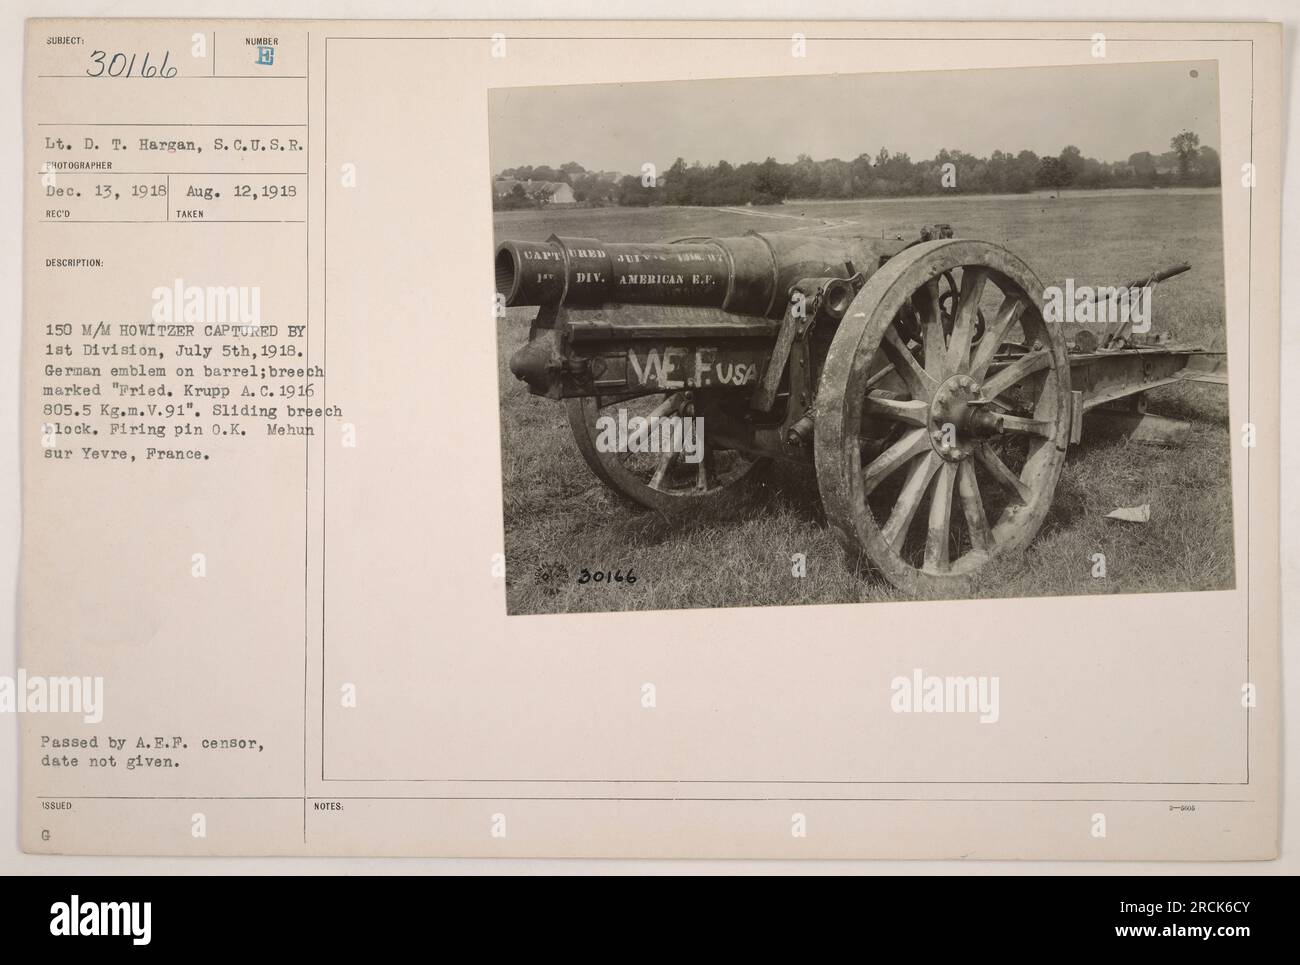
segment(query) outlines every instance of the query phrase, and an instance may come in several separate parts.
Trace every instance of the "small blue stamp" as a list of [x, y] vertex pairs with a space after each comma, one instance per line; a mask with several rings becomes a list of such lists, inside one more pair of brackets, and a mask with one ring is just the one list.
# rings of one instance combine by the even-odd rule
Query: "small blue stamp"
[[274, 61], [274, 47], [270, 46], [257, 46], [257, 58], [256, 63], [259, 65], [273, 65]]

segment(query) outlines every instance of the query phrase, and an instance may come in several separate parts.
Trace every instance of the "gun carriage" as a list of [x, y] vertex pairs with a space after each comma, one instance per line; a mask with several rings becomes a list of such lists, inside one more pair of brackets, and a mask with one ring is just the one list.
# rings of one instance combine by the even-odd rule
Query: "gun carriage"
[[[546, 242], [505, 241], [496, 248], [497, 297], [507, 306], [537, 306], [527, 343], [511, 357], [510, 369], [536, 395], [563, 401], [579, 451], [595, 475], [622, 496], [663, 513], [703, 505], [738, 486], [772, 458], [812, 463], [827, 520], [848, 553], [865, 556], [891, 583], [907, 591], [953, 591], [995, 557], [1024, 550], [1037, 533], [1048, 511], [1069, 447], [1081, 438], [1084, 412], [1106, 412], [1148, 438], [1175, 443], [1187, 426], [1145, 412], [1145, 392], [1188, 379], [1223, 383], [1223, 355], [1131, 333], [1132, 317], [1095, 332], [1083, 328], [1068, 345], [1060, 325], [1045, 319], [1043, 286], [1024, 261], [998, 244], [954, 237], [950, 226], [936, 224], [910, 239], [817, 236], [799, 232], [684, 239], [662, 244], [624, 244], [553, 236]], [[601, 417], [630, 413], [661, 419], [674, 416], [702, 419], [703, 450], [693, 464], [678, 450], [636, 454], [601, 445]], [[1112, 291], [1128, 299], [1190, 266], [1178, 265]]]

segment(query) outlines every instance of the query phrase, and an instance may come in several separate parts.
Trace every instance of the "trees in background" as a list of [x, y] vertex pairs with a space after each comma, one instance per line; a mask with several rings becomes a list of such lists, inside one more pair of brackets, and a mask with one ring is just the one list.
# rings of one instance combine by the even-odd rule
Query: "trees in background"
[[1180, 178], [1186, 180], [1192, 172], [1192, 165], [1199, 160], [1199, 137], [1193, 132], [1185, 130], [1171, 138], [1170, 146], [1177, 156], [1178, 162], [1178, 169]]
[[1034, 190], [1133, 188], [1186, 185], [1211, 186], [1219, 184], [1219, 156], [1214, 149], [1201, 145], [1195, 132], [1183, 131], [1171, 138], [1170, 151], [1156, 156], [1147, 150], [1130, 155], [1125, 162], [1105, 162], [1084, 156], [1077, 146], [1067, 145], [1058, 155], [1041, 157], [1032, 151], [995, 151], [984, 159], [956, 149], [942, 149], [933, 158], [913, 161], [907, 153], [893, 153], [882, 147], [874, 156], [865, 152], [850, 161], [834, 158], [818, 161], [803, 153], [792, 163], [780, 163], [770, 156], [761, 162], [703, 164], [678, 158], [657, 177], [589, 171], [573, 160], [557, 166], [523, 166], [502, 171], [500, 177], [571, 184], [576, 201], [594, 205], [771, 205], [790, 199], [837, 199], [925, 195], [1025, 193]]

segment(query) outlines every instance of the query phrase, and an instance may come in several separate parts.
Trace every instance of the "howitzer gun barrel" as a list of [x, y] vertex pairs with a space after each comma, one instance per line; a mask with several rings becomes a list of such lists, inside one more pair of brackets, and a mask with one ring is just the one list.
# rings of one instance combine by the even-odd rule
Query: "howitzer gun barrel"
[[812, 237], [796, 233], [753, 233], [738, 237], [691, 239], [666, 244], [606, 243], [593, 239], [552, 237], [546, 242], [505, 241], [498, 246], [495, 260], [496, 288], [506, 306], [563, 304], [586, 307], [619, 304], [650, 304], [709, 307], [736, 313], [780, 318], [795, 282], [806, 277], [849, 277], [858, 272], [869, 274], [900, 245], [883, 252], [880, 239]]

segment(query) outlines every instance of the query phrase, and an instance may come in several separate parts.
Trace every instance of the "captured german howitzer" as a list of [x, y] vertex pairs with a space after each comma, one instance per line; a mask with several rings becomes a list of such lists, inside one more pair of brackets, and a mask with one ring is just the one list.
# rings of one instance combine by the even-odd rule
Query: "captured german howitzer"
[[[908, 591], [953, 590], [995, 557], [1025, 549], [1044, 521], [1070, 444], [1079, 441], [1085, 412], [1124, 422], [1128, 431], [1164, 442], [1177, 441], [1187, 426], [1145, 412], [1145, 391], [1189, 379], [1222, 383], [1222, 355], [1131, 335], [1132, 318], [1102, 325], [1104, 344], [1087, 328], [1068, 346], [1059, 324], [1045, 320], [1043, 286], [1024, 261], [995, 243], [956, 238], [947, 224], [924, 227], [914, 238], [830, 237], [799, 232], [687, 239], [661, 244], [614, 244], [583, 238], [501, 242], [496, 251], [496, 293], [505, 306], [538, 306], [526, 342], [510, 359], [510, 369], [536, 395], [565, 401], [574, 438], [591, 470], [612, 489], [641, 504], [664, 512], [701, 505], [738, 486], [770, 458], [812, 462], [827, 520], [850, 555], [867, 557], [890, 582]], [[1125, 311], [1140, 288], [1100, 304], [1096, 311]], [[699, 447], [689, 448], [683, 421], [698, 427]], [[1142, 289], [1187, 267], [1149, 275]]]

